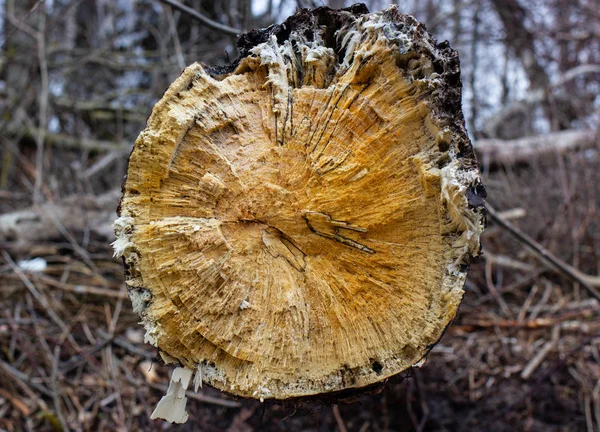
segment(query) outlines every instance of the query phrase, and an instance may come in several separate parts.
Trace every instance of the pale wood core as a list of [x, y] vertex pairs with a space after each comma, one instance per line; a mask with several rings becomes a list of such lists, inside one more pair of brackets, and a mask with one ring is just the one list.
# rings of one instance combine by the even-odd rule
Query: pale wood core
[[447, 114], [463, 117], [460, 112], [440, 114], [435, 92], [444, 79], [431, 68], [436, 51], [420, 52], [417, 45], [407, 58], [384, 27], [385, 19], [407, 20], [395, 10], [392, 19], [380, 13], [348, 18], [344, 57], [317, 41], [278, 42], [275, 36], [254, 48], [231, 73], [213, 78], [199, 63], [188, 67], [158, 102], [132, 153], [117, 227], [118, 245], [127, 265], [127, 280], [134, 307], [142, 315], [149, 341], [159, 347], [165, 358], [200, 372], [203, 381], [237, 396], [281, 399], [341, 390], [375, 383], [417, 364], [442, 335], [461, 303], [467, 258], [478, 253], [482, 220], [481, 211], [469, 207], [465, 192], [478, 181], [476, 169], [460, 160], [458, 146], [470, 145], [463, 130], [451, 124]]

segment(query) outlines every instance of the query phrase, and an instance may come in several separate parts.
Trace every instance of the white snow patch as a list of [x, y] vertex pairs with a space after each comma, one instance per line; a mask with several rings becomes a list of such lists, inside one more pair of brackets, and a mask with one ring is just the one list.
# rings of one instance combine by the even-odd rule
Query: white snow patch
[[47, 267], [47, 261], [42, 258], [34, 258], [29, 260], [22, 260], [17, 262], [18, 267], [23, 270], [31, 272], [40, 272], [44, 271]]

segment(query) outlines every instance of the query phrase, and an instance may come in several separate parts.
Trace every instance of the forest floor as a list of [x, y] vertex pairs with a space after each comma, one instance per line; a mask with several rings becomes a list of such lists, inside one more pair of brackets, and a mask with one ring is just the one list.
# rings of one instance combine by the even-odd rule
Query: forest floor
[[[600, 430], [600, 305], [586, 289], [547, 267], [535, 255], [500, 227], [491, 223], [483, 237], [484, 257], [473, 263], [460, 310], [453, 324], [430, 354], [426, 364], [404, 376], [391, 378], [380, 393], [364, 396], [349, 404], [331, 405], [323, 403], [282, 403], [236, 400], [208, 387], [190, 395], [188, 406], [190, 420], [183, 427], [148, 419], [159, 398], [165, 393], [170, 369], [158, 360], [155, 349], [143, 343], [143, 332], [126, 294], [121, 261], [113, 259], [109, 240], [85, 231], [36, 242], [4, 239], [0, 247], [0, 430], [96, 430], [314, 431], [557, 431]], [[516, 225], [562, 259], [586, 273], [599, 274], [600, 224], [597, 209], [600, 203], [600, 177], [597, 151], [542, 161], [533, 166], [503, 167], [485, 176], [490, 203]], [[27, 191], [15, 178], [13, 186], [1, 192], [0, 213], [11, 213], [27, 205]], [[21, 261], [35, 258], [46, 267], [37, 271]]]

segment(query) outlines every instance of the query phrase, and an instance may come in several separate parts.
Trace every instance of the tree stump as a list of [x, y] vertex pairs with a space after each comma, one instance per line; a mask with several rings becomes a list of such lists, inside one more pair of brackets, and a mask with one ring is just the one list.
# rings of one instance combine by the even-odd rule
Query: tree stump
[[115, 253], [125, 262], [126, 280], [134, 310], [142, 316], [147, 341], [159, 348], [163, 360], [181, 365], [155, 415], [174, 421], [186, 420], [184, 391], [194, 375], [197, 386], [204, 382], [233, 395], [261, 399], [287, 399], [366, 387], [420, 364], [454, 317], [461, 301], [469, 260], [479, 253], [485, 191], [480, 181], [476, 161], [464, 127], [458, 54], [445, 43], [438, 44], [415, 19], [393, 7], [371, 15], [362, 4], [345, 9], [301, 10], [281, 24], [249, 33], [239, 38], [240, 58], [227, 68], [213, 68], [194, 63], [171, 85], [152, 113], [131, 154], [116, 229]]

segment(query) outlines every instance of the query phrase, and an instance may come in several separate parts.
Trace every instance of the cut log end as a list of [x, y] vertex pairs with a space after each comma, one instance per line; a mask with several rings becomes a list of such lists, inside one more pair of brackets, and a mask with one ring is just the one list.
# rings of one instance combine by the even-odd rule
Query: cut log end
[[469, 259], [479, 253], [484, 193], [460, 108], [461, 89], [458, 54], [445, 43], [438, 44], [413, 17], [399, 13], [396, 7], [369, 15], [362, 5], [342, 10], [301, 10], [283, 24], [244, 35], [240, 40], [241, 58], [228, 69], [215, 70], [196, 63], [185, 70], [156, 105], [131, 154], [116, 230], [116, 253], [123, 256], [130, 295], [145, 324], [148, 341], [158, 347], [167, 358], [201, 375], [200, 380], [233, 395], [262, 399], [284, 399], [336, 392], [375, 384], [420, 363], [454, 317], [461, 300]]

